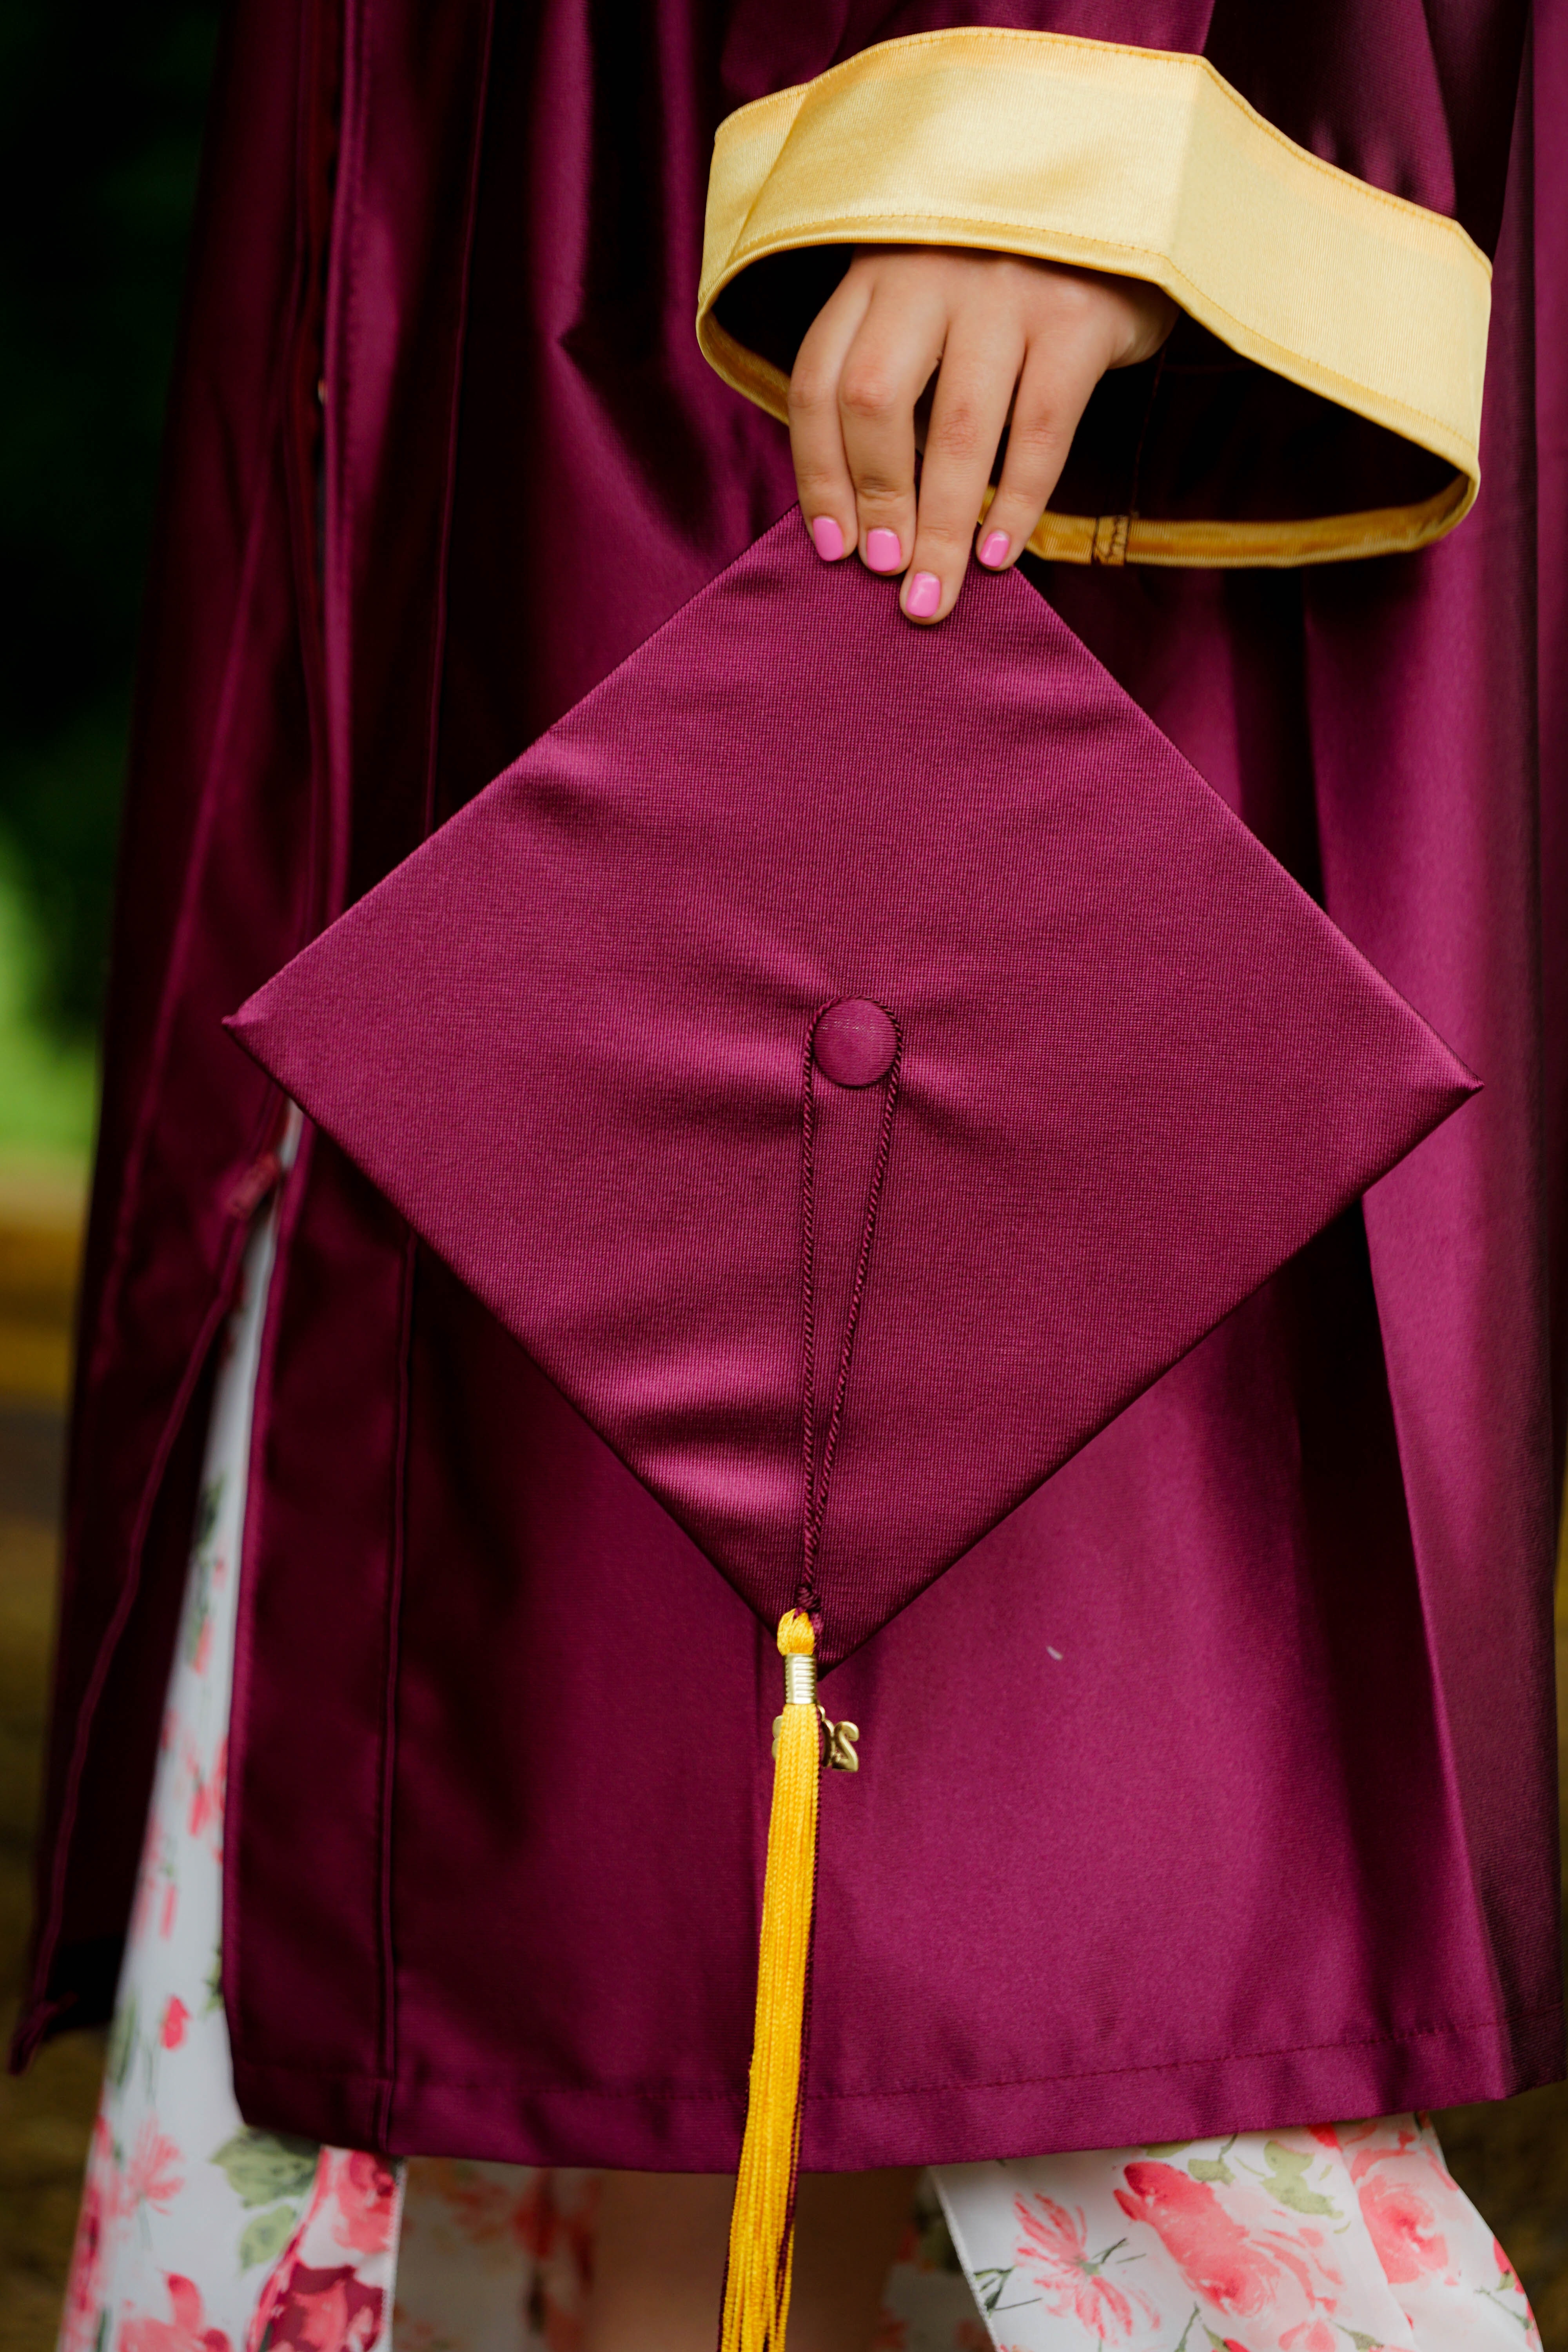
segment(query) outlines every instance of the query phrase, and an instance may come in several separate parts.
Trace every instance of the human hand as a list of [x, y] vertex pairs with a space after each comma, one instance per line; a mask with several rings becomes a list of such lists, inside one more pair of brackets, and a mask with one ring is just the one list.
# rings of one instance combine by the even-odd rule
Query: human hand
[[[953, 248], [880, 246], [861, 248], [803, 340], [788, 389], [792, 448], [801, 504], [819, 554], [832, 562], [856, 547], [871, 571], [904, 574], [900, 604], [911, 620], [942, 619], [959, 596], [1001, 435], [1008, 428], [1007, 455], [976, 553], [987, 569], [1005, 568], [1023, 551], [1056, 485], [1089, 394], [1103, 373], [1151, 358], [1167, 337], [1178, 313], [1168, 295], [1148, 283], [1001, 254]], [[921, 400], [935, 375], [917, 502], [914, 474]]]

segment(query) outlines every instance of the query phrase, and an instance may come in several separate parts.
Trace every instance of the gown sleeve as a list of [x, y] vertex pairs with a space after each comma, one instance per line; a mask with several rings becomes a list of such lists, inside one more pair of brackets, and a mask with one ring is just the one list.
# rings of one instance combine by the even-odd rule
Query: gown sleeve
[[[1456, 217], [1380, 185], [1285, 134], [1203, 55], [1014, 24], [963, 24], [872, 41], [811, 79], [752, 100], [720, 124], [710, 181], [697, 333], [705, 356], [730, 385], [782, 419], [795, 348], [855, 246], [879, 242], [939, 244], [1004, 251], [1152, 280], [1166, 289], [1184, 315], [1159, 360], [1106, 377], [1089, 406], [1062, 482], [1029, 547], [1047, 560], [1212, 566], [1294, 565], [1412, 550], [1451, 530], [1474, 502], [1490, 288], [1489, 258]], [[1386, 103], [1396, 111], [1405, 95], [1392, 75]]]

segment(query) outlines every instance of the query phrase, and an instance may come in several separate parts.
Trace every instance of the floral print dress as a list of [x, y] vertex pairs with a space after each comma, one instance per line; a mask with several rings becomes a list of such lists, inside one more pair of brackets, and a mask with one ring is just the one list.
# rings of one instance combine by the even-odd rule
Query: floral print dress
[[[575, 2352], [592, 2277], [597, 2181], [594, 2173], [419, 2158], [405, 2162], [303, 2142], [245, 2125], [235, 2106], [218, 1977], [226, 1745], [251, 1410], [275, 1227], [269, 1213], [255, 1231], [216, 1386], [198, 1517], [134, 1908], [62, 2321], [59, 2352]], [[1447, 2171], [1429, 2124], [1407, 2116], [1180, 2145], [944, 2168], [928, 2176], [885, 2295], [876, 2352], [1539, 2352], [1528, 2301], [1502, 2250]]]

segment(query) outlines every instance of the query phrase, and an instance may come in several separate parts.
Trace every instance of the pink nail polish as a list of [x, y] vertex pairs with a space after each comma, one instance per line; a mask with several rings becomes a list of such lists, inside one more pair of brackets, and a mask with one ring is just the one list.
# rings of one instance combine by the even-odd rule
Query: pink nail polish
[[998, 530], [988, 534], [978, 551], [980, 563], [989, 568], [998, 568], [1005, 562], [1010, 547], [1009, 536]]
[[844, 536], [838, 523], [829, 516], [818, 516], [810, 522], [810, 532], [817, 554], [824, 562], [832, 562], [840, 560], [845, 552]]
[[889, 529], [879, 527], [868, 531], [866, 546], [866, 558], [868, 567], [874, 572], [884, 574], [899, 570], [902, 562], [901, 546], [898, 534]]
[[921, 571], [914, 574], [910, 582], [905, 602], [906, 612], [912, 617], [926, 619], [935, 614], [941, 602], [942, 592], [940, 580], [932, 574]]

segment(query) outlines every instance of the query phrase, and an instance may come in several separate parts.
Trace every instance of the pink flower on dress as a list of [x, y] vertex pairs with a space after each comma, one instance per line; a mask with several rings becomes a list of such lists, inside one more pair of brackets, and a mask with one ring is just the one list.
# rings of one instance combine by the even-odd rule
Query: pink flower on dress
[[1279, 2338], [1282, 2352], [1340, 2352], [1341, 2340], [1335, 2329], [1325, 2319], [1318, 2318], [1304, 2322], [1284, 2332]]
[[1211, 2186], [1163, 2161], [1133, 2161], [1125, 2168], [1127, 2188], [1115, 2190], [1117, 2202], [1130, 2219], [1146, 2223], [1155, 2231], [1193, 2290], [1216, 2306], [1242, 2315], [1255, 2315], [1265, 2307], [1279, 2279], [1279, 2264], [1224, 2209]]
[[564, 2254], [582, 2294], [585, 2297], [592, 2284], [601, 2188], [596, 2177], [586, 2184], [586, 2193], [557, 2208]]
[[[351, 2268], [316, 2269], [297, 2262], [269, 2299], [266, 2339], [268, 2352], [368, 2352], [380, 2337], [384, 2297], [381, 2289], [366, 2285]], [[163, 2352], [163, 2347], [148, 2347], [146, 2352]], [[141, 2352], [141, 2347], [127, 2347], [127, 2352]]]
[[1058, 2317], [1071, 2316], [1104, 2342], [1112, 2336], [1131, 2336], [1135, 2305], [1150, 2319], [1154, 2315], [1145, 2298], [1134, 2290], [1130, 2294], [1103, 2273], [1110, 2251], [1097, 2258], [1089, 2255], [1083, 2210], [1069, 2211], [1037, 2191], [1027, 2203], [1022, 2197], [1015, 2200], [1015, 2212], [1022, 2233], [1016, 2250], [1016, 2260], [1041, 2287], [1047, 2305]]
[[171, 1995], [165, 2009], [160, 2032], [161, 2045], [169, 2052], [178, 2049], [184, 2041], [190, 2012], [177, 1995]]
[[155, 1814], [149, 1817], [147, 1842], [137, 1878], [128, 1940], [132, 1943], [144, 1942], [159, 1892], [170, 1876], [166, 1853], [166, 1835]]
[[173, 1934], [177, 1903], [177, 1886], [172, 1879], [165, 1887], [159, 1926], [159, 1933], [163, 1938], [166, 1939]]
[[126, 2317], [117, 2340], [118, 2352], [231, 2352], [228, 2336], [220, 2329], [205, 2327], [203, 2300], [195, 2284], [181, 2276], [167, 2273], [165, 2280], [173, 2317], [166, 2321], [145, 2315]]
[[397, 2179], [392, 2168], [375, 2155], [361, 2151], [346, 2152], [334, 2174], [331, 2194], [337, 2209], [331, 2227], [334, 2243], [360, 2253], [384, 2252], [391, 2243], [396, 2208]]
[[142, 2126], [131, 2161], [126, 2168], [125, 2190], [128, 2204], [132, 2206], [142, 2201], [161, 2209], [166, 2208], [184, 2188], [180, 2147], [159, 2130], [154, 2120], [149, 2118]]
[[102, 2281], [110, 2233], [117, 2217], [119, 2186], [112, 2136], [101, 2111], [95, 2120], [63, 2311], [58, 2352], [89, 2352], [98, 2337]]
[[549, 2260], [554, 2250], [561, 2221], [552, 2192], [552, 2175], [549, 2168], [528, 2171], [521, 2189], [510, 2206], [508, 2227], [512, 2239], [537, 2263]]
[[1391, 2284], [1413, 2283], [1425, 2273], [1447, 2269], [1450, 2254], [1430, 2204], [1413, 2188], [1374, 2174], [1357, 2185], [1361, 2209], [1378, 2259]]
[[[569, 2284], [584, 2298], [592, 2279], [600, 2189], [596, 2178], [577, 2185], [575, 2193], [563, 2197], [563, 2184], [553, 2169], [543, 2168], [523, 2172], [521, 2189], [507, 2191], [507, 2230], [511, 2238], [539, 2266], [553, 2271], [555, 2284], [551, 2290], [557, 2299]], [[563, 2352], [562, 2343], [539, 2323], [548, 2337], [552, 2352]]]
[[1360, 2182], [1375, 2165], [1417, 2149], [1429, 2164], [1430, 2152], [1419, 2147], [1419, 2136], [1405, 2119], [1381, 2118], [1357, 2125], [1338, 2126], [1343, 2147], [1355, 2151], [1349, 2156], [1349, 2167], [1352, 2181]]
[[194, 1840], [211, 1835], [215, 1853], [218, 1853], [224, 1806], [226, 1752], [226, 1743], [220, 1743], [210, 1775], [204, 1774], [198, 1757], [194, 1750], [186, 1762], [191, 1780], [191, 1796], [187, 1820], [187, 1832]]
[[420, 2200], [439, 2200], [448, 2221], [470, 2245], [503, 2244], [510, 2239], [531, 2251], [529, 2231], [538, 2174], [525, 2168], [518, 2175], [521, 2187], [503, 2184], [482, 2172], [479, 2168], [453, 2159], [430, 2158], [414, 2159], [418, 2173], [411, 2178], [411, 2192]]

